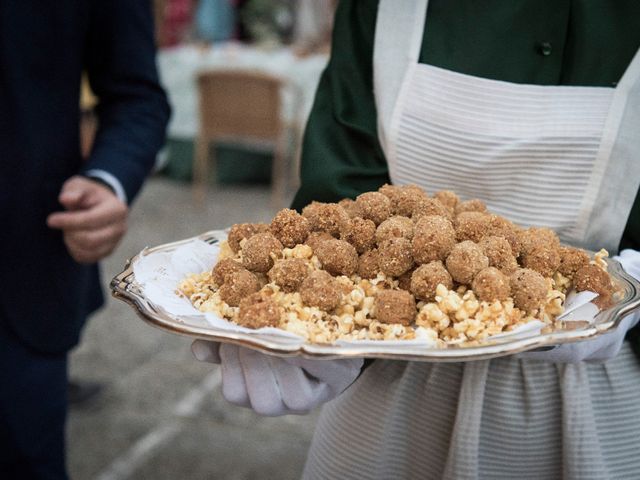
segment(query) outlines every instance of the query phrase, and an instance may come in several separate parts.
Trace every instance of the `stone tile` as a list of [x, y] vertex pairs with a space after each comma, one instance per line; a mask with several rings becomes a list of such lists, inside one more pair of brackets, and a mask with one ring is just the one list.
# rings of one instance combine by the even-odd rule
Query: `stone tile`
[[[190, 352], [190, 340], [158, 330], [145, 323], [124, 303], [108, 298], [106, 305], [86, 326], [81, 344], [72, 354], [70, 368], [71, 373], [75, 378], [102, 381], [105, 386], [101, 396], [88, 405], [70, 410], [68, 426], [68, 462], [70, 473], [75, 480], [91, 479], [160, 425], [175, 421], [180, 427], [178, 434], [149, 457], [129, 478], [136, 479], [230, 479], [299, 478], [317, 415], [263, 418], [248, 410], [229, 405], [223, 398], [219, 387], [205, 396], [200, 408], [191, 419], [172, 416], [175, 405], [217, 367], [195, 361]], [[107, 294], [109, 280], [122, 270], [125, 260], [145, 247], [169, 242], [244, 221], [267, 221], [274, 213], [269, 207], [269, 190], [263, 187], [211, 189], [206, 207], [199, 208], [193, 204], [189, 186], [157, 177], [149, 182], [132, 209], [129, 232], [114, 254], [103, 263], [103, 283]]]
[[299, 478], [303, 468], [308, 442], [284, 432], [262, 432], [249, 427], [242, 428], [221, 424], [193, 421], [172, 441], [159, 450], [152, 460], [136, 471], [135, 479], [187, 479], [191, 480], [220, 479], [232, 480], [269, 479], [287, 480]]

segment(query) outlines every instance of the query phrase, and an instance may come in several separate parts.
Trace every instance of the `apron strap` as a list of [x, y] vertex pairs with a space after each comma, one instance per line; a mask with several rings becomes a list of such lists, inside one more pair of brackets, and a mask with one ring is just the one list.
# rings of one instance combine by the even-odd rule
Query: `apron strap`
[[[594, 242], [613, 252], [617, 251], [627, 220], [640, 186], [640, 48], [616, 87], [604, 129], [593, 174], [585, 195], [578, 224], [582, 231], [577, 233], [577, 237], [585, 239], [587, 248]], [[602, 211], [609, 212], [603, 215]]]
[[378, 136], [383, 149], [388, 157], [387, 146], [387, 133], [404, 79], [410, 66], [418, 62], [426, 17], [428, 0], [404, 0], [400, 3], [396, 0], [380, 0], [378, 7], [375, 35], [373, 60], [374, 90], [378, 119]]

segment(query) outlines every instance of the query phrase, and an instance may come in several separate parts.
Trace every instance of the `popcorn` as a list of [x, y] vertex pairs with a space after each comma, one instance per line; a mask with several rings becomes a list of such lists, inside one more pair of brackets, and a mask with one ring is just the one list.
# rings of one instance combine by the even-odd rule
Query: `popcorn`
[[[398, 281], [381, 273], [375, 279], [363, 279], [356, 275], [335, 277], [342, 291], [341, 304], [331, 313], [304, 304], [298, 292], [286, 293], [276, 284], [264, 277], [261, 291], [269, 294], [282, 310], [279, 328], [300, 336], [312, 343], [334, 343], [338, 340], [399, 340], [420, 339], [439, 347], [455, 344], [474, 345], [492, 335], [508, 331], [535, 319], [541, 319], [551, 328], [554, 324], [554, 318], [563, 312], [566, 292], [571, 287], [571, 280], [556, 271], [553, 277], [546, 279], [547, 295], [545, 305], [538, 311], [527, 313], [515, 307], [511, 298], [505, 301], [481, 302], [472, 290], [464, 286], [451, 290], [441, 284], [437, 286], [435, 300], [431, 302], [421, 301], [417, 304], [418, 310], [415, 320], [415, 326], [383, 323], [376, 319], [375, 298], [380, 291], [391, 288], [398, 288]], [[178, 293], [188, 298], [196, 308], [203, 312], [212, 312], [233, 322], [238, 316], [239, 308], [230, 306], [221, 299], [213, 282], [211, 272], [191, 274], [178, 285]], [[292, 248], [284, 248], [281, 256], [286, 259], [302, 259], [306, 264], [310, 272], [321, 269], [321, 264], [309, 245], [299, 244]], [[221, 257], [242, 261], [242, 250], [234, 254], [226, 242], [221, 242]], [[605, 269], [607, 252], [603, 250], [595, 256], [594, 263]]]

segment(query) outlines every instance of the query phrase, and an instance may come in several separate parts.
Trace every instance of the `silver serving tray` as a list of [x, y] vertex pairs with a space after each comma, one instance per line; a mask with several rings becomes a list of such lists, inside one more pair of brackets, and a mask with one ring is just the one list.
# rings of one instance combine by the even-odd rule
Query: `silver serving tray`
[[511, 338], [507, 336], [496, 339], [488, 339], [475, 346], [451, 345], [445, 348], [429, 348], [412, 345], [386, 345], [384, 341], [363, 345], [348, 346], [306, 343], [301, 339], [299, 343], [268, 335], [224, 331], [211, 326], [198, 317], [173, 316], [145, 298], [144, 290], [136, 281], [132, 266], [138, 258], [153, 252], [169, 252], [184, 244], [198, 238], [212, 245], [226, 239], [227, 231], [217, 230], [204, 233], [199, 236], [142, 250], [139, 254], [128, 260], [123, 271], [112, 279], [110, 286], [114, 297], [129, 304], [142, 319], [154, 326], [169, 332], [199, 339], [236, 344], [276, 356], [299, 356], [322, 359], [352, 358], [357, 357], [390, 359], [411, 361], [452, 362], [479, 360], [498, 357], [535, 349], [547, 349], [560, 344], [582, 341], [614, 330], [625, 316], [640, 307], [640, 283], [624, 271], [619, 262], [608, 258], [609, 271], [618, 289], [613, 307], [599, 313], [593, 322], [581, 321], [567, 322], [566, 328], [545, 334], [533, 334], [525, 338]]

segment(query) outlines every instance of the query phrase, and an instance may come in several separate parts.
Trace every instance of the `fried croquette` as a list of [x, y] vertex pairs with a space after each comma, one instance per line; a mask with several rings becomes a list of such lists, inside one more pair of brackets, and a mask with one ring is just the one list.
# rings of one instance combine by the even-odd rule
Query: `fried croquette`
[[251, 271], [265, 273], [273, 266], [274, 257], [279, 258], [282, 254], [283, 245], [273, 234], [266, 232], [254, 235], [247, 240], [242, 249], [242, 263], [244, 267]]
[[358, 254], [354, 246], [343, 240], [332, 239], [321, 243], [315, 253], [321, 263], [324, 270], [334, 275], [351, 275], [357, 270], [358, 264]]
[[346, 211], [350, 218], [362, 217], [362, 213], [360, 208], [354, 200], [349, 198], [346, 198], [339, 201], [338, 204]]
[[487, 267], [476, 274], [472, 282], [472, 289], [477, 297], [482, 301], [490, 302], [507, 300], [511, 293], [509, 277], [495, 267]]
[[238, 324], [247, 328], [256, 329], [266, 327], [277, 327], [280, 319], [280, 309], [274, 300], [265, 296], [258, 292], [251, 295], [245, 298], [241, 301], [237, 320]]
[[379, 225], [375, 233], [375, 241], [379, 244], [383, 243], [383, 242], [392, 238], [405, 238], [410, 241], [413, 238], [414, 226], [413, 222], [410, 218], [396, 215], [389, 218]]
[[515, 306], [523, 311], [528, 312], [542, 307], [546, 299], [547, 293], [547, 286], [544, 277], [539, 273], [533, 270], [525, 268], [520, 268], [513, 273], [510, 277], [511, 293]]
[[377, 191], [387, 196], [391, 202], [392, 215], [398, 215], [407, 217], [411, 217], [417, 203], [422, 199], [427, 197], [426, 193], [418, 186], [410, 184], [411, 185], [398, 186], [386, 184]]
[[413, 273], [416, 269], [416, 267], [414, 266], [406, 272], [401, 275], [397, 278], [398, 284], [398, 288], [403, 290], [410, 291], [411, 289], [411, 280]]
[[482, 201], [478, 199], [469, 199], [471, 200], [461, 201], [456, 205], [455, 210], [455, 214], [458, 215], [463, 212], [486, 212], [487, 210], [486, 204]]
[[459, 197], [452, 191], [448, 190], [443, 190], [435, 193], [434, 198], [440, 201], [444, 206], [448, 208], [451, 213], [454, 213], [456, 207], [460, 201]]
[[487, 235], [504, 237], [509, 242], [513, 254], [516, 258], [520, 255], [521, 247], [519, 237], [520, 228], [512, 222], [502, 216], [491, 214], [488, 217], [488, 222]]
[[334, 310], [340, 303], [342, 296], [341, 289], [338, 281], [325, 271], [320, 270], [310, 273], [302, 283], [300, 287], [300, 296], [305, 305], [316, 307], [328, 312]]
[[307, 238], [305, 244], [311, 247], [314, 252], [315, 252], [320, 244], [325, 241], [335, 239], [332, 235], [327, 232], [323, 231], [317, 231], [315, 232], [311, 232]]
[[487, 235], [489, 224], [489, 216], [481, 212], [469, 211], [471, 212], [463, 212], [456, 216], [454, 223], [456, 238], [458, 242], [469, 240], [477, 243], [485, 236]]
[[574, 285], [577, 291], [589, 291], [597, 293], [598, 297], [592, 302], [601, 309], [608, 308], [612, 302], [613, 286], [609, 274], [596, 265], [588, 264], [577, 270], [573, 278]]
[[212, 280], [216, 285], [221, 286], [224, 282], [227, 275], [234, 272], [245, 269], [240, 263], [230, 258], [226, 258], [217, 262], [217, 263], [212, 270]]
[[527, 253], [529, 251], [535, 246], [542, 245], [552, 246], [558, 248], [560, 247], [560, 242], [558, 237], [554, 231], [548, 228], [542, 227], [530, 227], [530, 228], [522, 230], [518, 232], [518, 237], [520, 244], [520, 248], [521, 254]]
[[558, 270], [561, 274], [567, 277], [572, 278], [579, 269], [585, 265], [589, 264], [590, 258], [587, 252], [581, 249], [561, 246], [558, 250], [560, 257], [560, 263]]
[[404, 325], [409, 325], [413, 322], [417, 312], [415, 299], [412, 294], [404, 290], [384, 290], [377, 294], [374, 304], [376, 311], [376, 316], [377, 320], [383, 323], [398, 323]]
[[224, 282], [219, 289], [220, 298], [229, 305], [234, 307], [239, 305], [242, 299], [260, 290], [261, 284], [255, 275], [246, 269], [241, 269], [230, 273], [225, 276]]
[[375, 279], [380, 271], [379, 264], [379, 255], [377, 249], [372, 249], [374, 250], [369, 250], [360, 255], [358, 261], [358, 270], [357, 272], [360, 277], [364, 279]]
[[417, 201], [412, 212], [412, 217], [414, 221], [423, 216], [442, 216], [451, 220], [453, 219], [452, 211], [445, 206], [445, 205], [435, 198], [424, 197]]
[[453, 280], [450, 274], [445, 267], [442, 261], [438, 260], [420, 266], [414, 271], [411, 277], [410, 288], [411, 293], [413, 293], [417, 299], [428, 301], [434, 301], [438, 285], [442, 284], [449, 290], [453, 288]]
[[304, 260], [296, 258], [289, 259], [281, 259], [274, 262], [274, 266], [269, 270], [268, 275], [270, 281], [274, 282], [286, 292], [291, 292], [296, 291], [307, 276], [309, 272], [307, 265]]
[[524, 268], [528, 268], [536, 271], [545, 277], [552, 277], [560, 265], [561, 258], [557, 247], [546, 245], [536, 245], [521, 255], [521, 264]]
[[265, 232], [269, 230], [269, 225], [260, 223], [242, 223], [238, 224], [234, 224], [230, 229], [227, 239], [229, 246], [235, 254], [241, 249], [240, 243], [242, 240], [247, 239], [256, 234]]
[[341, 239], [347, 241], [356, 248], [356, 250], [359, 254], [371, 249], [375, 246], [376, 226], [373, 221], [359, 217], [356, 217], [351, 219], [349, 226], [346, 230], [341, 233]]
[[377, 225], [378, 225], [391, 216], [391, 202], [387, 196], [379, 192], [367, 192], [360, 195], [356, 198], [356, 202], [361, 210], [363, 218], [371, 220]]
[[446, 267], [454, 280], [461, 284], [470, 285], [475, 275], [480, 271], [489, 266], [489, 261], [487, 257], [483, 252], [479, 245], [469, 240], [458, 243], [454, 246], [446, 259]]
[[313, 202], [302, 210], [302, 214], [309, 222], [311, 231], [324, 231], [330, 234], [334, 237], [338, 238], [341, 232], [349, 222], [350, 218], [348, 214], [343, 207], [336, 203], [329, 203]]
[[412, 254], [412, 246], [410, 241], [405, 238], [391, 238], [381, 243], [378, 248], [379, 259], [378, 260], [380, 269], [385, 275], [395, 277], [399, 276], [406, 272], [413, 266], [414, 262]]
[[412, 241], [412, 252], [415, 262], [420, 264], [428, 263], [435, 260], [444, 260], [452, 249], [456, 242], [455, 231], [451, 223], [447, 218], [440, 216], [424, 216], [417, 221], [414, 228], [414, 235]]
[[298, 244], [303, 244], [310, 232], [310, 227], [308, 219], [291, 209], [284, 209], [279, 211], [273, 219], [270, 225], [270, 232], [286, 247], [291, 248]]
[[489, 260], [489, 266], [494, 267], [501, 271], [506, 275], [511, 275], [518, 267], [517, 261], [512, 251], [511, 245], [504, 237], [498, 236], [485, 236], [478, 244]]

